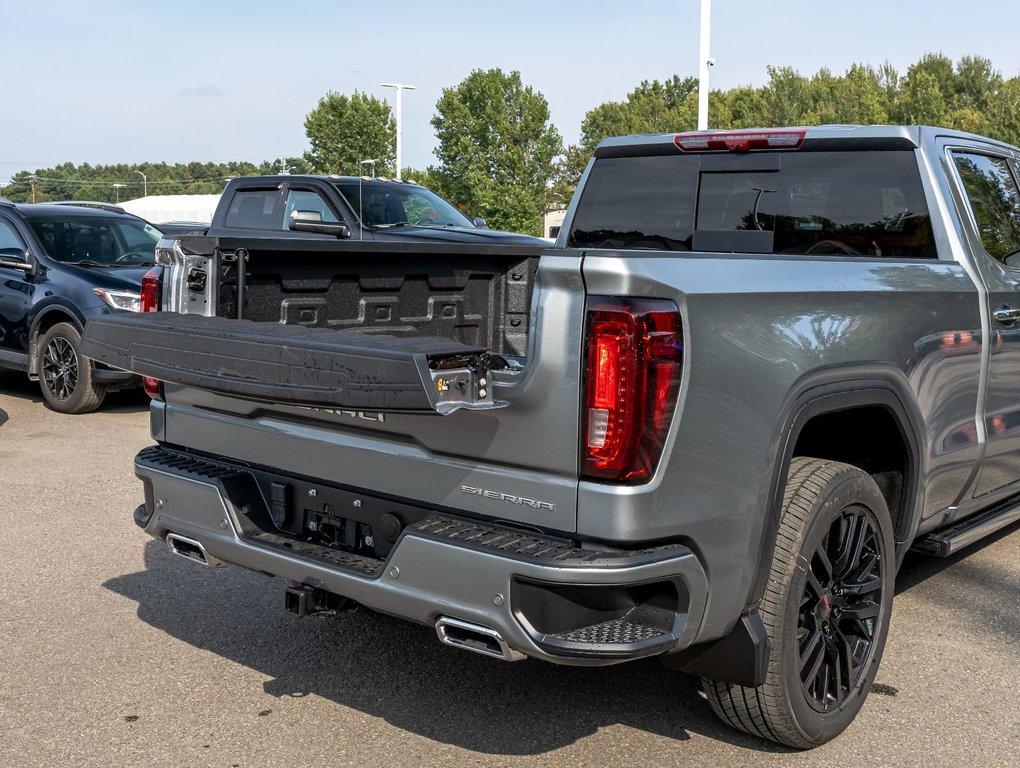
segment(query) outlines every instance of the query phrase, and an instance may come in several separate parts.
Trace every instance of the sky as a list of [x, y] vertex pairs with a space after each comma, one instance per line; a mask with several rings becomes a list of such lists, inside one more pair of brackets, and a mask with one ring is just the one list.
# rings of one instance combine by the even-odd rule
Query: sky
[[[302, 120], [328, 90], [348, 94], [357, 89], [393, 101], [393, 91], [379, 84], [397, 81], [418, 86], [403, 96], [403, 165], [421, 168], [436, 163], [431, 119], [443, 88], [455, 86], [474, 69], [515, 70], [549, 101], [551, 118], [567, 142], [576, 142], [585, 113], [602, 102], [622, 100], [640, 81], [697, 74], [700, 0], [560, 1], [463, 2], [459, 0], [346, 2], [238, 0], [96, 0], [89, 2], [0, 0], [0, 186], [14, 173], [69, 162], [94, 164], [246, 160], [254, 162], [299, 155], [308, 147]], [[902, 72], [926, 52], [987, 57], [1006, 78], [1020, 75], [1020, 3], [997, 0], [941, 1], [713, 0], [710, 54], [717, 62], [710, 75], [713, 89], [765, 83], [767, 65], [788, 65], [809, 76], [824, 66], [839, 75], [855, 62], [878, 65], [887, 60]]]

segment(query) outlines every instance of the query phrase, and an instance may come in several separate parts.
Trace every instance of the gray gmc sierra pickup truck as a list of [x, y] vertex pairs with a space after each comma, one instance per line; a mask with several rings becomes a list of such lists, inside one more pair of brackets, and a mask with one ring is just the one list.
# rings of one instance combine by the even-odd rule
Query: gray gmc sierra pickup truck
[[829, 127], [626, 137], [604, 140], [585, 172], [555, 247], [299, 241], [268, 237], [163, 239], [142, 292], [148, 313], [89, 321], [86, 355], [151, 378], [153, 445], [135, 460], [146, 498], [134, 521], [178, 554], [211, 567], [233, 563], [288, 579], [285, 607], [299, 615], [357, 604], [433, 626], [444, 643], [510, 661], [529, 657], [562, 664], [607, 665], [658, 654], [668, 666], [699, 675], [712, 709], [734, 727], [797, 748], [829, 741], [851, 723], [873, 683], [887, 634], [896, 572], [908, 548], [944, 556], [1020, 518], [1020, 149], [971, 135], [926, 127]]

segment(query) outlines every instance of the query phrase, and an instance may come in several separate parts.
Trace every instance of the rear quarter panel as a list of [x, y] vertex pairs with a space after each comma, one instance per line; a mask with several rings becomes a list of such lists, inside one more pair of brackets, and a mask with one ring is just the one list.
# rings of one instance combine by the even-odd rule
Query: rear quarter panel
[[612, 541], [682, 539], [700, 553], [712, 584], [705, 636], [721, 633], [737, 614], [732, 608], [746, 599], [758, 560], [764, 524], [774, 512], [770, 488], [780, 457], [783, 427], [792, 404], [811, 381], [880, 377], [913, 402], [905, 404], [920, 416], [920, 487], [932, 489], [923, 505], [939, 505], [957, 494], [969, 475], [976, 449], [973, 441], [954, 441], [946, 436], [973, 428], [977, 404], [980, 343], [948, 350], [941, 342], [944, 333], [962, 331], [980, 336], [980, 314], [975, 286], [962, 266], [950, 261], [896, 261], [879, 259], [716, 255], [588, 251], [583, 270], [587, 293], [673, 299], [680, 309], [684, 323], [685, 359], [680, 401], [662, 461], [651, 483], [630, 488], [581, 481], [578, 496], [578, 533]]

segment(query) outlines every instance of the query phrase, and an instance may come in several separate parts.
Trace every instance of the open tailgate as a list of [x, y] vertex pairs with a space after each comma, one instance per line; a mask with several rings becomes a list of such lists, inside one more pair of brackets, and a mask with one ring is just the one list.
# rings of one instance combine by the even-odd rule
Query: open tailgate
[[406, 337], [195, 315], [157, 312], [95, 318], [88, 321], [80, 353], [112, 366], [165, 381], [224, 394], [284, 404], [379, 411], [437, 412], [445, 415], [460, 408], [489, 409], [507, 405], [493, 399], [488, 373], [495, 359], [485, 350], [442, 337]]

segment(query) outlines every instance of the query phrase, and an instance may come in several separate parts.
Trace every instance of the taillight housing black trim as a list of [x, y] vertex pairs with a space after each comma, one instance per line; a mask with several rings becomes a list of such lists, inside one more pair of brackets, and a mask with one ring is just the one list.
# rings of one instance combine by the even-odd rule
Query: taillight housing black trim
[[668, 300], [591, 296], [587, 302], [584, 344], [580, 460], [581, 477], [630, 484], [646, 482], [652, 477], [660, 459], [675, 409], [680, 387], [683, 359], [682, 322], [676, 304]]

